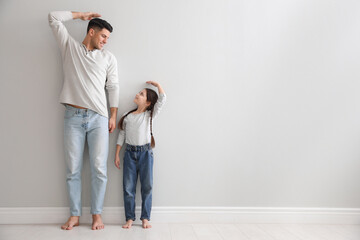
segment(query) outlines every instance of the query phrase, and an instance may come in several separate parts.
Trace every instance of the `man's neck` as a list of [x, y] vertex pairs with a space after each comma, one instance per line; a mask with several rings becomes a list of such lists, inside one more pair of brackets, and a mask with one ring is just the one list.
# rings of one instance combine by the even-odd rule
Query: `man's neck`
[[84, 43], [84, 45], [88, 51], [93, 51], [95, 49], [94, 46], [91, 45], [91, 41], [87, 38], [85, 38], [82, 43], [83, 45]]

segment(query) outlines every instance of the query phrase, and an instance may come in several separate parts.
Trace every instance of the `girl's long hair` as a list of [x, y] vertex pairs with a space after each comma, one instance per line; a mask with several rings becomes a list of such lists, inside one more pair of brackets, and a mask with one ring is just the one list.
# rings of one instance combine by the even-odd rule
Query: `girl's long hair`
[[[154, 90], [147, 88], [145, 88], [146, 92], [147, 101], [151, 103], [150, 104], [147, 108], [146, 111], [150, 111], [150, 122], [151, 140], [151, 147], [154, 148], [155, 146], [155, 142], [152, 131], [152, 120], [154, 107], [158, 99], [158, 95], [157, 94]], [[130, 111], [125, 115], [121, 118], [118, 124], [118, 128], [122, 130], [123, 130], [123, 122], [126, 117], [131, 113], [137, 110], [137, 108], [134, 109]]]

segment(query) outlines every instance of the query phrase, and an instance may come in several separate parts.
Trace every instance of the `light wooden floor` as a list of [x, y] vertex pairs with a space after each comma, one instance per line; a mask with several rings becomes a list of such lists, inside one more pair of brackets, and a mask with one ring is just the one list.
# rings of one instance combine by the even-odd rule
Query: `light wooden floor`
[[96, 231], [92, 231], [89, 225], [82, 225], [70, 231], [61, 230], [59, 225], [0, 225], [0, 240], [59, 240], [63, 239], [68, 240], [88, 240], [97, 239], [106, 240], [110, 239], [143, 240], [360, 240], [360, 225], [328, 225], [306, 224], [172, 224], [157, 224], [153, 223], [153, 229], [142, 229], [140, 225], [134, 225], [132, 229], [128, 230], [122, 229], [120, 225], [106, 225], [105, 230]]

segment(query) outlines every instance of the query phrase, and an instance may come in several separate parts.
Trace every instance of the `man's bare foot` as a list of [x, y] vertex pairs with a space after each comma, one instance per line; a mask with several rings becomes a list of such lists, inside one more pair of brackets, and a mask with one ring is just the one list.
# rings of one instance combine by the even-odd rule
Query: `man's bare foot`
[[104, 225], [102, 221], [101, 216], [100, 214], [94, 214], [96, 215], [92, 215], [93, 221], [92, 226], [92, 230], [99, 230], [104, 229]]
[[68, 221], [63, 225], [60, 227], [64, 230], [71, 230], [73, 227], [78, 226], [79, 226], [79, 218], [81, 217], [77, 216], [72, 216], [70, 217], [69, 217]]
[[127, 221], [125, 225], [122, 226], [122, 228], [129, 229], [131, 228], [133, 222], [134, 221], [130, 219], [130, 220]]
[[150, 225], [148, 220], [147, 219], [143, 219], [142, 222], [142, 227], [146, 229], [149, 228], [153, 227]]

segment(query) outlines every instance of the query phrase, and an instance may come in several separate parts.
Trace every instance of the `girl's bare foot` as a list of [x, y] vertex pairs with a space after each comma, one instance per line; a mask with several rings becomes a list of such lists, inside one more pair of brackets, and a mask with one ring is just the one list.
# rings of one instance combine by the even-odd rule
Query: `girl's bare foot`
[[100, 214], [94, 214], [96, 215], [92, 215], [93, 221], [92, 226], [92, 230], [99, 230], [104, 229], [104, 225], [102, 221], [101, 216]]
[[81, 217], [77, 216], [72, 216], [70, 217], [69, 217], [68, 221], [63, 225], [60, 227], [64, 230], [71, 230], [73, 227], [78, 226], [79, 226], [79, 218]]
[[128, 220], [125, 225], [122, 226], [122, 228], [130, 229], [132, 225], [133, 221], [134, 220]]
[[150, 228], [153, 226], [150, 225], [148, 220], [147, 219], [143, 219], [142, 222], [142, 224], [143, 228], [148, 229], [146, 228]]

